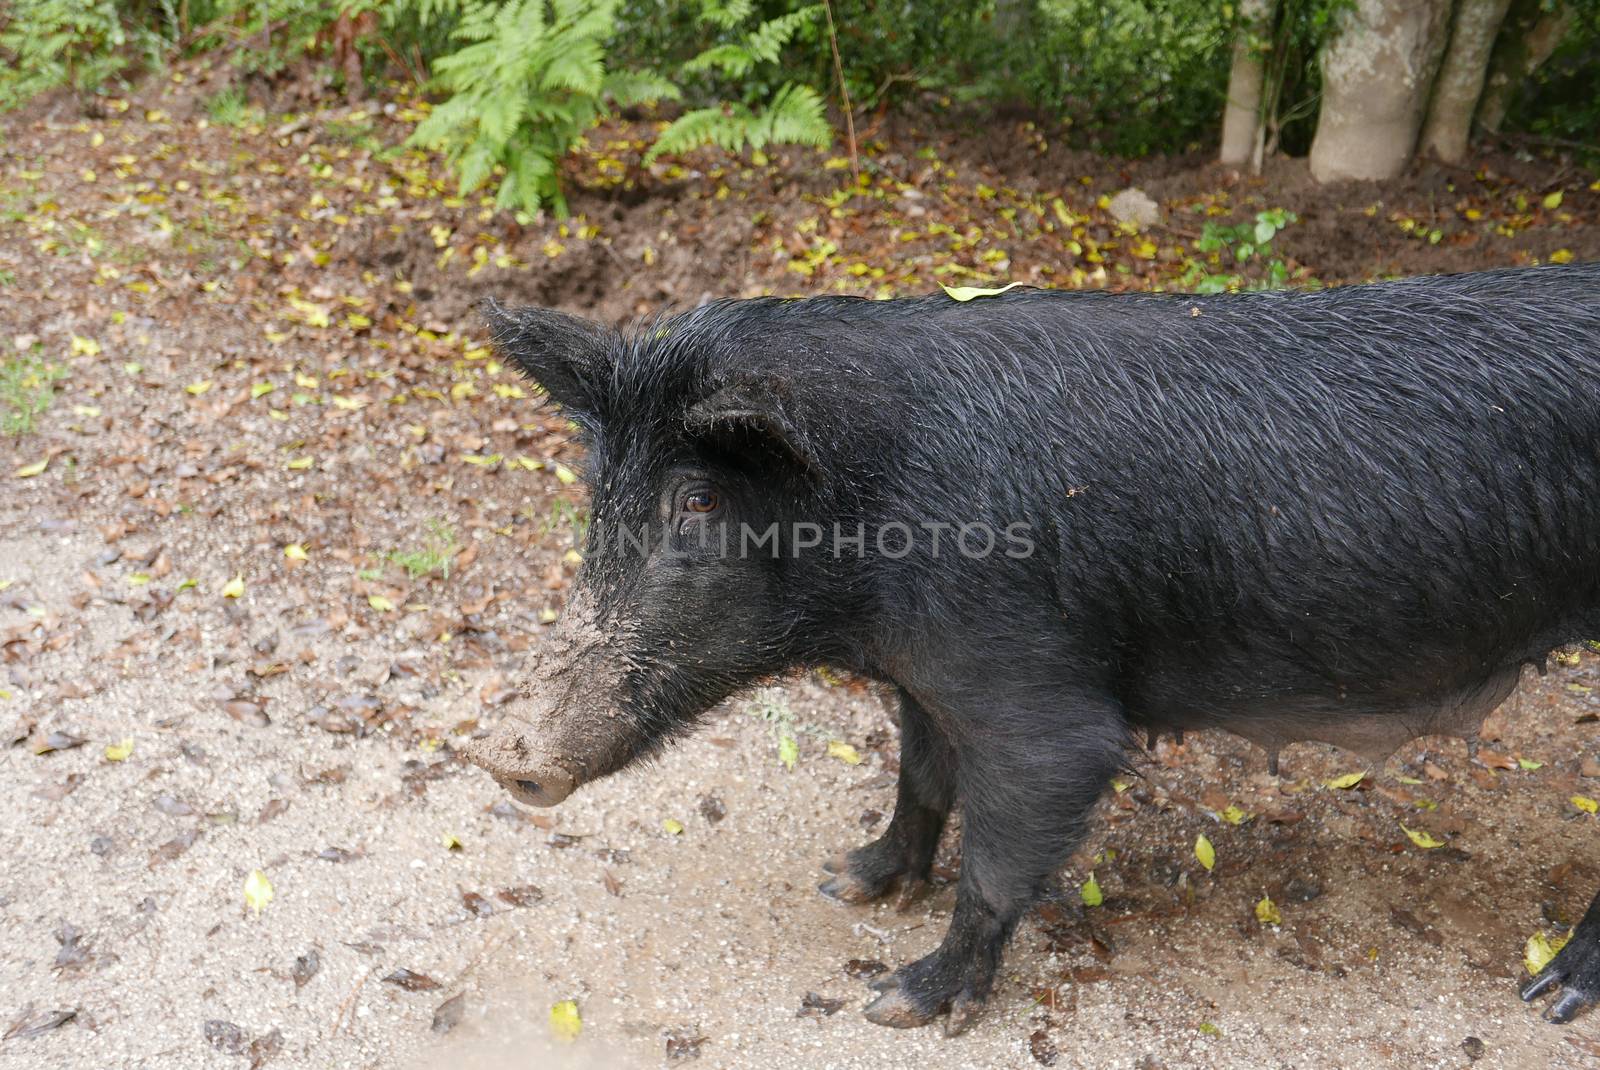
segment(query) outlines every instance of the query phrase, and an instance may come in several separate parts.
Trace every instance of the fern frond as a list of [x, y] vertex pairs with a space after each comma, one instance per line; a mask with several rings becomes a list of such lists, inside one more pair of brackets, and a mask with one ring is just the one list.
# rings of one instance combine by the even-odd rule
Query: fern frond
[[712, 24], [729, 31], [747, 19], [753, 11], [753, 0], [702, 0], [700, 20]]
[[651, 71], [621, 71], [607, 74], [601, 92], [608, 97], [619, 107], [626, 107], [663, 100], [678, 100], [682, 95], [680, 88], [668, 78]]

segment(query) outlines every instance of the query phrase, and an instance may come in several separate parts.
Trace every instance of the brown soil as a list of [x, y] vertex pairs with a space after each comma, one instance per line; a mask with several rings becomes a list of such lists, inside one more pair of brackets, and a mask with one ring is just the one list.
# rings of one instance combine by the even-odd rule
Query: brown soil
[[[1558, 161], [1486, 157], [1470, 171], [1426, 170], [1387, 186], [1313, 187], [1298, 160], [1243, 178], [1197, 160], [1105, 161], [1050, 143], [1020, 122], [971, 136], [932, 119], [893, 120], [871, 137], [863, 186], [835, 158], [785, 150], [760, 167], [713, 154], [639, 171], [640, 125], [602, 127], [571, 172], [573, 218], [518, 223], [462, 200], [430, 161], [381, 152], [405, 133], [408, 101], [229, 129], [205, 122], [203, 71], [89, 119], [58, 99], [4, 119], [0, 187], [0, 343], [7, 357], [33, 346], [67, 374], [35, 431], [0, 444], [0, 726], [0, 782], [14, 812], [0, 889], [0, 1067], [509, 1065], [548, 1044], [552, 1003], [576, 998], [585, 1030], [565, 1056], [582, 1065], [652, 1064], [697, 1053], [706, 1065], [813, 1066], [1466, 1066], [1583, 1067], [1600, 1058], [1596, 1018], [1554, 1029], [1514, 998], [1526, 938], [1575, 919], [1598, 881], [1594, 820], [1567, 800], [1598, 794], [1600, 662], [1588, 656], [1513, 700], [1477, 762], [1451, 741], [1417, 741], [1349, 792], [1320, 786], [1354, 761], [1326, 748], [1296, 748], [1275, 780], [1247, 744], [1215, 734], [1155, 750], [1063, 876], [1064, 898], [1023, 926], [989, 1017], [967, 1038], [879, 1030], [860, 1020], [861, 973], [929, 950], [948, 918], [949, 887], [911, 914], [837, 907], [815, 896], [816, 862], [880, 829], [893, 800], [894, 732], [879, 700], [860, 688], [805, 678], [781, 693], [804, 731], [799, 767], [785, 771], [747, 699], [714, 712], [702, 734], [657, 764], [588, 788], [551, 815], [525, 815], [455, 757], [456, 744], [497, 717], [568, 585], [578, 490], [560, 477], [576, 460], [565, 426], [486, 353], [472, 307], [483, 297], [550, 304], [616, 321], [717, 295], [909, 292], [994, 280], [1138, 287], [1173, 284], [1189, 270], [1202, 224], [1284, 207], [1301, 217], [1279, 240], [1292, 269], [1325, 283], [1600, 255], [1600, 190]], [[1121, 232], [1100, 199], [1139, 184], [1166, 212], [1146, 235]], [[432, 522], [450, 574], [410, 575], [395, 556], [425, 548]], [[276, 893], [258, 913], [246, 906], [244, 884], [259, 869]], [[1092, 868], [1107, 900], [1083, 910], [1075, 889]], [[1200, 832], [1216, 843], [1217, 868], [1206, 873], [1190, 849]], [[860, 766], [825, 757], [829, 738], [858, 747]], [[1268, 894], [1284, 923], [1262, 926], [1253, 909]], [[1418, 849], [1401, 823], [1446, 842]], [[1238, 826], [1214, 816], [1232, 804], [1252, 817]]]

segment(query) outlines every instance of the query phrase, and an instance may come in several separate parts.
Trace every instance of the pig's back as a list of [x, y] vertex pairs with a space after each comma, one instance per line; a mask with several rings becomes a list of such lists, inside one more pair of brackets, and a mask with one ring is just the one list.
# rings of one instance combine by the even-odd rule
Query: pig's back
[[1094, 622], [1075, 642], [1098, 642], [1105, 662], [1155, 696], [1169, 694], [1216, 709], [1280, 708], [1286, 695], [1342, 695], [1335, 706], [1410, 702], [1418, 710], [1484, 703], [1520, 662], [1600, 627], [1600, 265], [1585, 265], [1415, 280], [1311, 293], [1184, 296], [1026, 293], [956, 305], [925, 305], [958, 341], [939, 348], [936, 331], [913, 330], [883, 342], [903, 355], [906, 404], [930, 406], [907, 441], [945, 460], [947, 492], [973, 484], [1000, 515], [1018, 511], [1047, 533], [1042, 563], [1064, 618]]

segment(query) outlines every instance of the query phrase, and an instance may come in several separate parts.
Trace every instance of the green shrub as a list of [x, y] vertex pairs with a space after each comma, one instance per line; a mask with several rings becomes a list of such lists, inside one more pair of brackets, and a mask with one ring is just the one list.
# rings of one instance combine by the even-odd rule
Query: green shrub
[[[803, 143], [825, 148], [832, 139], [823, 98], [809, 86], [786, 81], [778, 87], [765, 107], [753, 106], [749, 99], [720, 103], [686, 112], [663, 131], [647, 154], [646, 163], [665, 153], [681, 153], [712, 143], [735, 153], [747, 146], [756, 151], [771, 143]], [[718, 75], [732, 83], [749, 87], [756, 71], [777, 69], [783, 49], [804, 29], [815, 26], [824, 12], [821, 4], [812, 4], [761, 22], [746, 33], [739, 29], [753, 7], [751, 0], [703, 0], [701, 22], [722, 32], [738, 31], [736, 39], [716, 42], [682, 64], [679, 76]]]
[[0, 109], [14, 108], [42, 92], [64, 86], [81, 91], [94, 88], [129, 65], [124, 49], [128, 36], [115, 0], [11, 0], [0, 35]]
[[557, 172], [558, 161], [572, 150], [585, 130], [605, 113], [607, 100], [622, 106], [678, 96], [676, 86], [651, 72], [606, 72], [603, 46], [614, 30], [618, 0], [511, 0], [499, 5], [483, 3], [465, 9], [453, 36], [464, 45], [434, 65], [435, 85], [450, 94], [414, 131], [412, 143], [441, 150], [458, 172], [463, 193], [481, 188], [502, 167], [496, 205], [533, 212], [546, 203], [566, 212]]

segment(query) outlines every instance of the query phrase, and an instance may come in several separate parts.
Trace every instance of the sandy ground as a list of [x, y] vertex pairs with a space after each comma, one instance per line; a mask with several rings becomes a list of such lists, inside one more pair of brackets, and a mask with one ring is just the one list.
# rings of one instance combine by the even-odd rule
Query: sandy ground
[[[1491, 724], [1496, 754], [1531, 756], [1541, 769], [1494, 771], [1468, 762], [1460, 743], [1421, 740], [1350, 792], [1323, 788], [1321, 780], [1357, 768], [1346, 755], [1308, 745], [1287, 752], [1281, 781], [1266, 775], [1260, 753], [1221, 734], [1159, 747], [1127, 789], [1108, 798], [1099, 831], [1066, 875], [1068, 899], [1021, 929], [990, 1015], [967, 1037], [877, 1029], [860, 1018], [862, 972], [924, 953], [938, 940], [952, 902], [948, 887], [913, 912], [836, 906], [815, 894], [818, 861], [837, 847], [864, 841], [892, 804], [892, 723], [875, 695], [807, 678], [782, 693], [802, 728], [802, 760], [792, 772], [778, 765], [769, 726], [735, 701], [658, 764], [588, 787], [561, 809], [536, 816], [506, 807], [487, 778], [438, 751], [329, 734], [294, 716], [243, 725], [203, 698], [217, 670], [134, 673], [46, 713], [88, 743], [38, 757], [25, 745], [0, 750], [0, 780], [13, 813], [0, 878], [0, 998], [8, 1028], [74, 1010], [65, 1024], [0, 1042], [3, 1067], [510, 1067], [550, 1049], [550, 1066], [652, 1066], [697, 1055], [702, 1065], [782, 1067], [987, 1066], [1454, 1066], [1585, 1067], [1600, 1059], [1600, 1020], [1550, 1027], [1514, 997], [1524, 938], [1582, 910], [1595, 882], [1595, 819], [1570, 807], [1581, 757], [1596, 755], [1595, 693], [1600, 664], [1589, 658], [1526, 689]], [[0, 552], [31, 606], [58, 609], [99, 539], [27, 532], [26, 518], [10, 516]], [[78, 617], [93, 640], [29, 666], [38, 679], [96, 678], [130, 624], [128, 607], [92, 598]], [[583, 1032], [572, 1044], [551, 1039], [550, 1007], [575, 999]], [[1086, 911], [1072, 901], [1091, 862], [1107, 901]], [[259, 868], [275, 892], [259, 913], [246, 908], [245, 880]], [[1405, 843], [1399, 822], [1434, 830], [1449, 846], [1426, 852]], [[1216, 843], [1217, 869], [1206, 874], [1189, 851], [1199, 831]], [[826, 739], [853, 741], [865, 758], [855, 767], [824, 755]], [[1251, 911], [1264, 893], [1281, 906], [1283, 925], [1263, 928]], [[446, 1033], [433, 1030], [437, 1008], [459, 996], [459, 1021]], [[384, 979], [402, 968], [439, 987], [413, 991]], [[1235, 827], [1210, 812], [1231, 802], [1257, 817]], [[128, 758], [109, 762], [104, 746], [132, 737]]]

